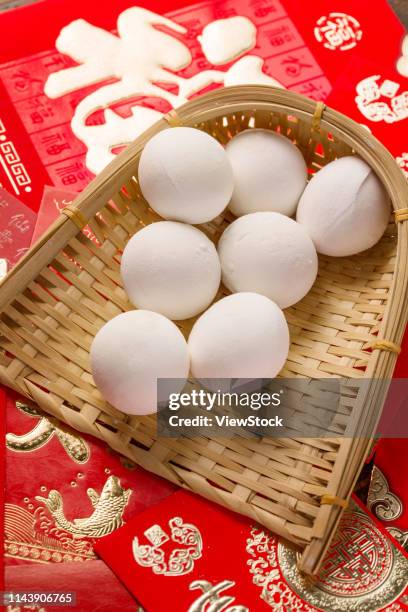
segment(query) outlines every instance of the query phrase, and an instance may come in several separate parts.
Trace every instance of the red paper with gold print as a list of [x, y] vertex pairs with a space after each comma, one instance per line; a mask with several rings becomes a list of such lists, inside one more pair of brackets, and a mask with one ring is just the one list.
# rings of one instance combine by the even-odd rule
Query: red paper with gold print
[[213, 608], [244, 612], [270, 609], [283, 612], [354, 611], [403, 610], [408, 602], [408, 558], [375, 523], [355, 500], [345, 513], [317, 580], [312, 582], [297, 572], [297, 552], [262, 528], [252, 525], [250, 521], [191, 494], [179, 491], [155, 507], [144, 512], [115, 533], [100, 540], [96, 546], [97, 552], [146, 609], [155, 612], [166, 612], [171, 609], [189, 612], [204, 612]]
[[[168, 110], [209, 87], [254, 82], [277, 84], [319, 100], [326, 99], [337, 76], [348, 60], [357, 56], [377, 57], [378, 41], [386, 30], [390, 42], [382, 51], [384, 61], [395, 63], [404, 31], [384, 0], [376, 1], [374, 12], [372, 0], [316, 1], [300, 12], [296, 0], [249, 0], [190, 3], [185, 0], [168, 0], [160, 3], [160, 13], [169, 15], [170, 21], [161, 23], [166, 27], [166, 35], [154, 28], [162, 19], [137, 7], [129, 0], [100, 4], [96, 12], [94, 2], [79, 0], [55, 0], [39, 2], [22, 10], [2, 15], [0, 21], [4, 31], [13, 31], [20, 43], [17, 48], [12, 39], [5, 41], [0, 52], [0, 83], [3, 88], [4, 133], [14, 152], [4, 177], [5, 184], [37, 208], [45, 182], [63, 188], [81, 190], [128, 138], [132, 138]], [[136, 53], [132, 67], [122, 66], [120, 77], [109, 72], [110, 57], [119, 51], [124, 55], [126, 40], [134, 41], [128, 51]], [[95, 69], [95, 54], [106, 56], [106, 72]], [[82, 46], [88, 37], [96, 40], [94, 56]], [[46, 21], [48, 25], [41, 37], [35, 35], [37, 26]], [[139, 7], [157, 11], [156, 4], [140, 1]], [[84, 61], [84, 65], [75, 70], [76, 61]], [[118, 28], [119, 39], [109, 35]], [[224, 49], [219, 40], [229, 40]], [[204, 71], [205, 75], [197, 79], [197, 74]], [[59, 36], [64, 26], [68, 28]]]
[[[19, 167], [29, 183], [29, 193], [17, 183], [12, 172], [0, 167], [5, 184], [37, 209], [44, 184], [52, 184], [60, 188], [80, 191], [126, 143], [134, 138], [171, 108], [210, 88], [252, 82], [283, 86], [316, 99], [325, 99], [332, 88], [316, 57], [310, 50], [299, 32], [296, 22], [301, 26], [302, 16], [296, 11], [288, 12], [284, 0], [209, 0], [196, 4], [183, 0], [164, 0], [158, 8], [156, 3], [143, 1], [136, 4], [130, 0], [99, 4], [97, 12], [91, 0], [46, 0], [20, 10], [0, 15], [2, 31], [12, 31], [21, 44], [5, 41], [0, 51], [0, 93], [4, 103], [1, 112], [7, 134], [19, 160]], [[167, 21], [157, 13], [169, 15]], [[229, 39], [225, 46], [217, 41]], [[41, 28], [41, 37], [34, 34]], [[47, 28], [40, 27], [46, 21]]]
[[29, 405], [9, 391], [7, 396], [6, 449], [5, 555], [7, 565], [25, 562], [58, 563], [69, 561], [82, 561], [94, 558], [93, 545], [100, 538], [118, 528], [132, 516], [163, 499], [174, 491], [174, 486], [121, 458], [99, 441], [88, 436], [81, 435], [53, 419], [39, 413], [35, 407]]
[[[380, 47], [383, 65], [394, 68], [401, 52], [403, 29], [384, 0], [316, 0], [301, 9], [298, 0], [208, 0], [195, 4], [185, 0], [164, 0], [159, 4], [144, 0], [136, 4], [130, 0], [99, 4], [97, 11], [92, 0], [46, 0], [0, 16], [1, 30], [14, 33], [3, 42], [0, 51], [0, 140], [0, 178], [6, 187], [37, 209], [44, 184], [80, 191], [126, 142], [134, 138], [169, 109], [210, 88], [247, 83], [278, 85], [319, 100], [325, 100], [338, 77], [350, 60], [361, 57], [377, 59]], [[168, 15], [168, 21], [150, 11]], [[385, 31], [388, 44], [383, 44]]]

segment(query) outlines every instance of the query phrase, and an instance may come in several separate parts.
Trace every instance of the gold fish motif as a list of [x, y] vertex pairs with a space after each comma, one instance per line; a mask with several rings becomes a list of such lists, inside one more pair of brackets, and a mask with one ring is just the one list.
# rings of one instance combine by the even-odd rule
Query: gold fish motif
[[36, 499], [45, 505], [55, 520], [56, 525], [60, 528], [71, 533], [75, 537], [79, 537], [99, 538], [112, 532], [123, 524], [123, 513], [129, 499], [131, 493], [131, 489], [126, 490], [121, 487], [120, 481], [116, 476], [110, 475], [104, 485], [100, 496], [92, 487], [86, 491], [95, 511], [89, 517], [77, 519], [69, 522], [64, 513], [62, 496], [57, 490], [51, 490], [47, 498], [36, 496]]

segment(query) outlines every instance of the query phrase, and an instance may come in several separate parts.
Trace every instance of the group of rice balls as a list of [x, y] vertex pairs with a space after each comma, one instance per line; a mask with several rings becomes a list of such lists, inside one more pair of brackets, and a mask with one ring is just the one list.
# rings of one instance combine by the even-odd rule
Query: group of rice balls
[[[119, 410], [129, 414], [149, 414], [157, 410], [157, 378], [186, 379], [190, 373], [197, 380], [273, 378], [280, 372], [287, 358], [290, 345], [288, 327], [282, 310], [296, 303], [308, 293], [316, 279], [319, 253], [331, 256], [349, 256], [369, 248], [381, 238], [390, 218], [390, 203], [382, 184], [367, 164], [356, 156], [347, 156], [333, 161], [317, 172], [309, 182], [306, 163], [298, 148], [287, 138], [270, 130], [248, 129], [233, 137], [225, 148], [206, 132], [186, 127], [164, 129], [150, 139], [141, 154], [138, 176], [141, 191], [149, 206], [164, 219], [144, 227], [131, 238], [122, 254], [121, 273], [124, 287], [130, 300], [138, 310], [126, 312], [109, 321], [97, 334], [91, 347], [91, 363], [94, 380], [105, 399]], [[195, 225], [210, 222], [227, 208], [237, 217], [222, 234], [217, 246]], [[186, 340], [174, 322], [200, 315]], [[232, 293], [211, 305], [219, 289], [221, 281]]]

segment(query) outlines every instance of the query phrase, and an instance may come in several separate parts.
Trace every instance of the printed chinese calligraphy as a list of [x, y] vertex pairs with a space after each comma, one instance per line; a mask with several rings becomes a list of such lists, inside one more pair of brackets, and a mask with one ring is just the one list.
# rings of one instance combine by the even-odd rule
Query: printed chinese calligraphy
[[256, 27], [247, 17], [236, 16], [225, 19], [220, 19], [213, 22], [204, 27], [202, 35], [197, 37], [201, 45], [204, 55], [209, 62], [214, 65], [221, 65], [238, 57], [244, 52], [252, 49], [256, 43]]
[[30, 209], [4, 189], [0, 187], [0, 258], [7, 261], [7, 267], [11, 268], [26, 251], [30, 245], [31, 239], [33, 233], [36, 216]]
[[[204, 0], [198, 3], [176, 9], [166, 15], [168, 26], [157, 22], [163, 19], [134, 5], [131, 13], [125, 12], [126, 22], [122, 28], [137, 34], [138, 41], [155, 36], [165, 48], [164, 62], [172, 61], [172, 47], [177, 45], [179, 58], [187, 57], [185, 67], [177, 71], [161, 65], [158, 51], [150, 56], [155, 66], [165, 72], [168, 80], [152, 81], [150, 73], [140, 73], [140, 60], [132, 65], [125, 77], [108, 75], [106, 65], [117, 70], [118, 58], [106, 57], [106, 49], [120, 50], [120, 65], [127, 61], [124, 43], [116, 26], [119, 10], [116, 3], [101, 7], [106, 30], [81, 20], [72, 23], [66, 20], [57, 44], [62, 51], [55, 49], [55, 37], [49, 33], [41, 38], [42, 52], [26, 55], [0, 66], [0, 80], [10, 101], [8, 110], [16, 114], [22, 125], [21, 137], [13, 134], [15, 147], [22, 157], [21, 138], [26, 139], [27, 146], [24, 150], [24, 167], [36, 176], [36, 182], [19, 188], [25, 199], [37, 206], [44, 184], [79, 192], [91, 181], [93, 174], [106, 166], [127, 144], [176, 105], [208, 89], [251, 83], [282, 86], [316, 100], [326, 100], [332, 86], [313, 54], [307, 47], [294, 22], [280, 0], [237, 0], [221, 4], [216, 0]], [[112, 102], [111, 93], [119, 94], [123, 83], [138, 82], [144, 74], [156, 94], [135, 93], [129, 97]], [[88, 80], [76, 82], [79, 69], [90, 62], [92, 66], [91, 76], [84, 71]], [[88, 100], [97, 107], [84, 120], [82, 102]], [[83, 28], [93, 36], [84, 50], [84, 40], [75, 42]], [[1, 166], [0, 175], [5, 187], [14, 190]], [[92, 94], [100, 95], [110, 97], [102, 107]], [[74, 114], [80, 136], [74, 135], [71, 124]], [[54, 89], [52, 100], [43, 90], [51, 85]], [[91, 54], [92, 41], [96, 41], [96, 56]], [[130, 47], [135, 49], [139, 43], [131, 40]], [[215, 45], [222, 36], [223, 45]], [[15, 175], [10, 170], [10, 177], [15, 181]], [[32, 190], [27, 194], [24, 187]], [[140, 89], [134, 85], [133, 91]]]
[[188, 612], [245, 612], [250, 612], [247, 607], [240, 605], [229, 606], [235, 601], [235, 597], [226, 595], [221, 595], [222, 592], [235, 586], [235, 582], [230, 580], [224, 580], [215, 585], [205, 580], [194, 580], [189, 586], [190, 590], [197, 589], [201, 589], [203, 593], [189, 608]]

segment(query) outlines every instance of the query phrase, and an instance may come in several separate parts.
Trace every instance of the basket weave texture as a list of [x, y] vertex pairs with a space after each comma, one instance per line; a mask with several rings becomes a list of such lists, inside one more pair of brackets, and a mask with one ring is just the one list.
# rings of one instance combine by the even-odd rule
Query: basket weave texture
[[[123, 455], [160, 476], [254, 519], [301, 548], [300, 568], [315, 574], [341, 515], [341, 500], [348, 498], [371, 443], [370, 438], [292, 439], [199, 438], [157, 439], [155, 417], [127, 417], [105, 402], [96, 388], [90, 372], [89, 351], [93, 337], [105, 322], [131, 307], [120, 281], [120, 255], [130, 237], [145, 225], [161, 219], [149, 207], [140, 193], [137, 181], [138, 159], [145, 143], [158, 131], [180, 123], [205, 130], [224, 144], [237, 133], [252, 126], [278, 131], [294, 141], [302, 152], [312, 173], [339, 156], [358, 154], [371, 165], [388, 191], [394, 211], [408, 206], [408, 187], [392, 156], [365, 129], [339, 113], [294, 93], [263, 86], [240, 86], [219, 90], [195, 99], [155, 124], [114, 160], [75, 201], [75, 212], [66, 211], [5, 279], [0, 288], [0, 345], [4, 350], [0, 358], [0, 381], [35, 401], [43, 410], [81, 431], [95, 435]], [[339, 377], [372, 379], [362, 401], [349, 403], [350, 416], [373, 432], [379, 417], [396, 358], [395, 348], [401, 341], [407, 318], [407, 224], [391, 222], [385, 237], [372, 249], [354, 257], [337, 259], [319, 256], [319, 276], [308, 296], [285, 312], [290, 328], [291, 340], [290, 354], [281, 375], [287, 377]], [[229, 212], [201, 227], [215, 243], [233, 217]], [[194, 320], [180, 322], [179, 327], [187, 337]], [[79, 229], [87, 221], [87, 232]], [[228, 292], [222, 288], [217, 299]]]

